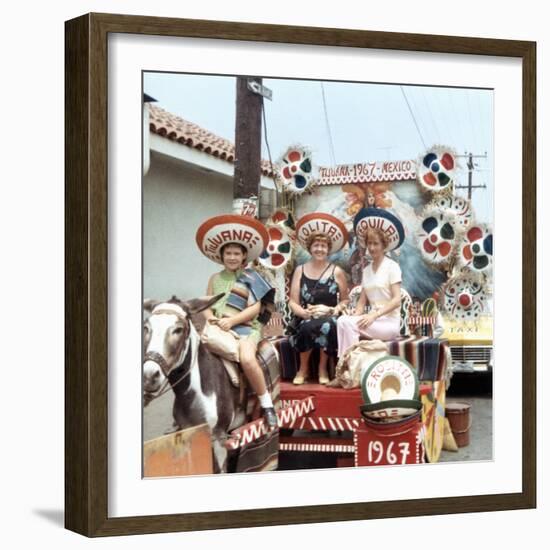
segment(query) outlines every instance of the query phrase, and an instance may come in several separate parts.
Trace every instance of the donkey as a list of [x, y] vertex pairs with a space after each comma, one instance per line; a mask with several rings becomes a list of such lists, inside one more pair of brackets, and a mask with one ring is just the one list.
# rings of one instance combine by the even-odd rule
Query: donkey
[[197, 315], [218, 301], [224, 294], [182, 302], [175, 297], [164, 303], [146, 300], [143, 308], [150, 313], [144, 324], [143, 388], [145, 405], [170, 385], [174, 393], [173, 417], [176, 430], [207, 423], [211, 430], [215, 473], [225, 472], [227, 468], [227, 450], [224, 443], [229, 431], [245, 423], [245, 413], [240, 403], [240, 389], [233, 386], [220, 358], [210, 353], [201, 343], [199, 333], [204, 323], [203, 315]]

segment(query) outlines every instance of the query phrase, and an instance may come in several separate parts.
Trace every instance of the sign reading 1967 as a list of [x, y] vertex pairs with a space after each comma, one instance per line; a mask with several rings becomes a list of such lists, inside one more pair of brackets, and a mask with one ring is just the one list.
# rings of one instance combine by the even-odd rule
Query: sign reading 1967
[[359, 163], [319, 168], [319, 185], [334, 185], [350, 183], [363, 183], [383, 181], [412, 180], [416, 179], [416, 165], [414, 160], [397, 160], [396, 161], [374, 162]]

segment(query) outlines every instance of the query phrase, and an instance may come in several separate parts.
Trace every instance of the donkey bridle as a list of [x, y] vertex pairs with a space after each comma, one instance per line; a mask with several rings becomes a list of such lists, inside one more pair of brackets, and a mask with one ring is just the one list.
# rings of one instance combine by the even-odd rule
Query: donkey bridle
[[[181, 365], [176, 365], [170, 369], [167, 362], [161, 353], [154, 351], [147, 351], [144, 356], [143, 362], [150, 361], [157, 363], [161, 369], [165, 377], [165, 381], [156, 393], [154, 392], [146, 392], [147, 400], [144, 404], [146, 407], [150, 402], [166, 393], [183, 381], [191, 373], [191, 369], [184, 373], [175, 383], [171, 384], [168, 376]], [[188, 322], [190, 321], [184, 318], [176, 312], [169, 310], [168, 311], [160, 310], [153, 313], [154, 314], [166, 313], [175, 314], [180, 320]], [[182, 365], [185, 360], [185, 356], [183, 360]]]

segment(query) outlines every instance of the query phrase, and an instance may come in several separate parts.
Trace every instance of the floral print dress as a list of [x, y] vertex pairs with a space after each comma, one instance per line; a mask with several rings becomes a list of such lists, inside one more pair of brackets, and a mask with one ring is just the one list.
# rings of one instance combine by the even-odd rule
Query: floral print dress
[[[296, 334], [290, 337], [291, 343], [300, 353], [317, 348], [323, 349], [329, 356], [337, 356], [338, 348], [337, 339], [336, 316], [331, 316], [317, 319], [302, 320], [298, 326]], [[324, 305], [333, 307], [337, 305], [339, 288], [334, 276], [335, 266], [333, 266], [330, 275], [321, 279], [312, 279], [306, 276], [303, 269], [300, 281], [300, 298], [301, 306], [305, 308], [309, 305]]]

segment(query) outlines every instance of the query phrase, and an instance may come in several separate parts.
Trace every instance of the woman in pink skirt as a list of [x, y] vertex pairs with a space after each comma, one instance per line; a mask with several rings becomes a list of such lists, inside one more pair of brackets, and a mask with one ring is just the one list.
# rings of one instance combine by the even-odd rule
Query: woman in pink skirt
[[[397, 247], [402, 242], [402, 238], [392, 243], [391, 232], [386, 231], [381, 227], [373, 227], [373, 223], [364, 228], [363, 234], [358, 230], [356, 221], [356, 233], [359, 239], [365, 244], [372, 261], [364, 270], [362, 278], [362, 289], [358, 302], [352, 315], [344, 315], [339, 318], [337, 323], [338, 347], [340, 358], [354, 344], [358, 342], [361, 336], [371, 339], [377, 339], [386, 341], [398, 338], [400, 333], [401, 269], [395, 261], [385, 255], [386, 250]], [[370, 304], [370, 311], [365, 313], [365, 305]], [[401, 223], [395, 217], [394, 222]]]

